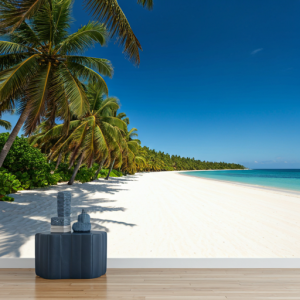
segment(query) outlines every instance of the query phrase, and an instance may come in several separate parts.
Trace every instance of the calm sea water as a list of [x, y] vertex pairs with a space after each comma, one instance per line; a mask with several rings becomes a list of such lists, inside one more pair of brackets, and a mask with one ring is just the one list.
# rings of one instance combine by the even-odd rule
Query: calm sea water
[[185, 172], [181, 174], [184, 174], [199, 177], [221, 180], [231, 181], [249, 184], [255, 185], [266, 186], [284, 189], [295, 190], [300, 191], [300, 169], [280, 169], [274, 170], [266, 169], [264, 170], [231, 170], [209, 171], [203, 171]]

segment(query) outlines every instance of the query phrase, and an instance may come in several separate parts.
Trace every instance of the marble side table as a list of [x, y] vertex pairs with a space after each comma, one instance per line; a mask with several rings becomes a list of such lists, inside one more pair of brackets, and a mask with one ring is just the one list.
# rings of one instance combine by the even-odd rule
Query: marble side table
[[35, 267], [36, 275], [46, 279], [88, 279], [100, 277], [106, 273], [107, 263], [107, 233], [100, 231], [92, 231], [88, 233], [37, 233], [35, 236]]

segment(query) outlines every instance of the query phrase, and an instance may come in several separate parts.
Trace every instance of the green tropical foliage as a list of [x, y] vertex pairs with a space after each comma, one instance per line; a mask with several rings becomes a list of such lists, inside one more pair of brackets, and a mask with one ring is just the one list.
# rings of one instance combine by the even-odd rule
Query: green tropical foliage
[[[136, 173], [137, 169], [137, 165], [138, 167], [141, 163], [146, 165], [146, 161], [143, 155], [141, 155], [140, 150], [141, 141], [140, 140], [136, 138], [138, 136], [136, 128], [133, 128], [128, 131], [127, 129], [125, 133], [125, 137], [127, 144], [128, 150], [126, 155], [123, 160], [122, 171], [126, 173], [132, 174]], [[128, 121], [129, 123], [129, 119], [127, 117]]]
[[[43, 28], [43, 34], [48, 37], [49, 28], [43, 26], [44, 21], [48, 21], [49, 26], [52, 31], [52, 35], [51, 41], [55, 41], [54, 35], [59, 31], [59, 26], [55, 21], [58, 19], [61, 24], [66, 18], [66, 12], [61, 8], [56, 8], [56, 4], [61, 1], [45, 0], [2, 0], [0, 3], [1, 16], [0, 23], [0, 32], [4, 33], [13, 32], [17, 30], [29, 21], [44, 12], [45, 8], [51, 9], [56, 13], [52, 18], [45, 14], [46, 20], [41, 19]], [[136, 64], [140, 64], [140, 59], [139, 52], [142, 48], [129, 23], [125, 15], [116, 0], [86, 0], [84, 1], [86, 9], [90, 11], [94, 17], [105, 24], [109, 27], [111, 36], [117, 36], [117, 39], [120, 45], [124, 46], [124, 52], [130, 60]], [[138, 0], [137, 3], [149, 9], [153, 7], [153, 0]], [[37, 41], [37, 37], [32, 35], [29, 29], [26, 32], [26, 37], [29, 37], [33, 42]]]
[[[99, 164], [95, 163], [94, 163], [91, 168], [87, 168], [87, 166], [86, 165], [82, 165], [77, 174], [75, 180], [80, 182], [82, 183], [89, 182], [95, 179], [94, 177], [95, 173], [99, 167]], [[60, 182], [68, 182], [70, 179], [74, 171], [74, 167], [69, 168], [69, 164], [64, 162], [63, 162], [59, 164], [58, 168], [54, 173], [59, 175], [61, 179], [60, 178]], [[109, 170], [107, 169], [102, 169], [97, 176], [97, 178], [105, 178], [107, 175]], [[112, 170], [110, 177], [119, 177], [123, 176], [122, 172], [116, 170]]]
[[[101, 87], [107, 95], [108, 89], [102, 76], [112, 76], [113, 70], [111, 63], [105, 59], [85, 56], [81, 55], [96, 44], [105, 45], [108, 34], [106, 27], [102, 24], [95, 22], [91, 22], [81, 28], [73, 34], [68, 33], [71, 21], [71, 0], [52, 0], [42, 2], [39, 8], [28, 22], [24, 20], [7, 39], [0, 41], [0, 112], [10, 110], [18, 106], [21, 113], [20, 119], [25, 120], [24, 129], [25, 135], [31, 135], [40, 123], [42, 118], [46, 119], [50, 128], [56, 119], [63, 120], [67, 129], [72, 116], [80, 117], [89, 111], [89, 103], [82, 82], [90, 81]], [[3, 158], [3, 153], [1, 153], [0, 162]], [[17, 124], [20, 128], [24, 124]], [[0, 19], [4, 17], [1, 12]]]
[[[10, 150], [4, 162], [3, 167], [6, 170], [16, 176], [16, 177], [21, 183], [21, 187], [24, 189], [30, 189], [38, 187], [42, 187], [57, 184], [61, 177], [57, 174], [51, 174], [51, 167], [47, 160], [46, 156], [41, 153], [40, 149], [35, 148], [30, 145], [27, 138], [23, 137], [17, 137]], [[3, 147], [9, 135], [8, 133], [2, 133], [0, 136], [0, 149]]]
[[108, 34], [104, 25], [93, 22], [81, 27], [78, 31], [70, 35], [68, 31], [71, 19], [70, 12], [72, 3], [68, 0], [52, 0], [51, 7], [47, 1], [31, 19], [29, 23], [23, 22], [9, 37], [9, 41], [0, 41], [0, 66], [1, 70], [0, 77], [0, 101], [3, 109], [12, 108], [13, 102], [19, 99], [22, 110], [28, 107], [29, 114], [25, 124], [25, 134], [31, 134], [40, 121], [46, 114], [50, 122], [59, 117], [66, 122], [70, 116], [70, 110], [79, 117], [88, 111], [88, 101], [80, 80], [90, 80], [104, 87], [107, 94], [107, 89], [104, 79], [99, 75], [112, 76], [113, 69], [110, 62], [105, 59], [84, 56], [80, 55], [97, 43], [104, 45]]
[[7, 121], [3, 120], [0, 119], [0, 127], [3, 127], [7, 130], [11, 130], [11, 123]]
[[175, 155], [170, 155], [166, 153], [159, 151], [152, 150], [147, 147], [139, 148], [140, 153], [145, 159], [147, 164], [138, 164], [137, 167], [138, 171], [157, 171], [190, 170], [196, 170], [231, 169], [244, 169], [244, 166], [239, 164], [220, 162], [212, 162], [197, 160], [193, 158], [187, 158]]
[[127, 147], [125, 139], [123, 138], [122, 131], [126, 130], [127, 126], [125, 122], [120, 119], [113, 116], [113, 113], [119, 108], [118, 99], [109, 97], [104, 100], [104, 91], [94, 84], [90, 84], [85, 87], [87, 96], [89, 103], [89, 109], [85, 115], [80, 118], [74, 115], [69, 123], [68, 134], [65, 133], [65, 124], [54, 125], [49, 131], [46, 126], [42, 126], [43, 130], [39, 133], [30, 137], [31, 144], [47, 149], [50, 141], [56, 141], [52, 146], [50, 150], [49, 159], [56, 159], [61, 153], [72, 167], [75, 161], [80, 159], [80, 164], [86, 164], [88, 168], [92, 168], [93, 162], [100, 162], [104, 159], [108, 165], [113, 160], [117, 168], [121, 166], [122, 160], [122, 153]]
[[21, 189], [21, 185], [20, 181], [16, 178], [16, 176], [10, 173], [9, 173], [5, 170], [0, 170], [0, 201], [11, 201], [15, 200], [11, 197], [9, 197], [6, 195], [13, 193], [14, 193]]

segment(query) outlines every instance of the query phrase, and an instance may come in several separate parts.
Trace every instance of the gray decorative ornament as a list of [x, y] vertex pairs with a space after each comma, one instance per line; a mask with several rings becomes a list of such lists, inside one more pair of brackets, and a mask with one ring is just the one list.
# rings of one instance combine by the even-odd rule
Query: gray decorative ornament
[[71, 193], [66, 191], [62, 192], [58, 192], [57, 199], [57, 209], [58, 217], [70, 217], [71, 211]]
[[57, 211], [58, 217], [55, 217], [51, 218], [51, 232], [71, 232], [71, 223], [70, 219], [71, 211], [71, 193], [66, 191], [62, 192], [58, 192], [57, 199]]
[[91, 228], [90, 217], [83, 209], [81, 214], [79, 215], [78, 216], [78, 222], [74, 223], [72, 227], [73, 231], [76, 232], [90, 232]]

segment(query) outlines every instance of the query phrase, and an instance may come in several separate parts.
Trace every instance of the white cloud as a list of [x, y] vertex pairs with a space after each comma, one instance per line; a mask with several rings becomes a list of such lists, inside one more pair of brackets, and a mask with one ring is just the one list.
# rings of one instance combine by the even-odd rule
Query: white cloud
[[251, 56], [252, 55], [258, 54], [257, 53], [262, 51], [264, 49], [262, 48], [258, 48], [260, 49], [256, 49], [251, 52]]

